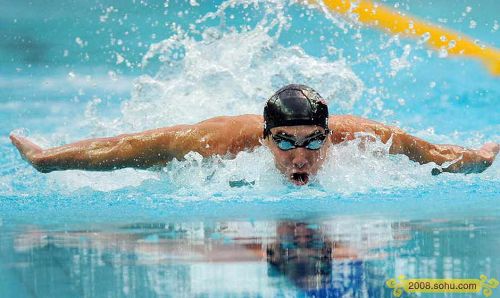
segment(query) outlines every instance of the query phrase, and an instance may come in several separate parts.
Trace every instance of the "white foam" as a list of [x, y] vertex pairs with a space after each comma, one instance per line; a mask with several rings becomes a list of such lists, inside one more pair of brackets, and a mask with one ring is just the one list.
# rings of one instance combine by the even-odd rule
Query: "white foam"
[[355, 140], [332, 146], [329, 158], [323, 168], [322, 172], [318, 174], [318, 179], [323, 186], [331, 191], [344, 194], [361, 193], [366, 193], [372, 191], [384, 191], [415, 188], [424, 185], [431, 185], [436, 182], [436, 177], [431, 176], [431, 171], [435, 164], [420, 165], [410, 160], [405, 155], [389, 155], [390, 143], [385, 144], [378, 140], [374, 142], [365, 142], [360, 139]]
[[[176, 34], [167, 39], [152, 45], [144, 57], [142, 64], [151, 65], [160, 63], [160, 67], [154, 76], [144, 75], [135, 80], [131, 98], [122, 103], [120, 118], [107, 119], [97, 116], [96, 106], [100, 104], [98, 100], [90, 101], [86, 115], [86, 124], [93, 128], [96, 134], [115, 134], [183, 123], [192, 123], [220, 115], [235, 115], [247, 113], [261, 114], [265, 100], [278, 88], [288, 83], [300, 83], [312, 86], [328, 100], [330, 106], [348, 111], [360, 100], [364, 90], [363, 83], [343, 60], [333, 61], [311, 56], [298, 46], [285, 47], [278, 42], [279, 34], [289, 21], [281, 1], [225, 1], [216, 12], [207, 14], [195, 23], [199, 25], [214, 18], [224, 19], [225, 9], [232, 6], [260, 4], [266, 12], [254, 28], [237, 29], [220, 26], [205, 26], [197, 38], [180, 27], [176, 29]], [[388, 145], [379, 141], [365, 145], [366, 149], [359, 149], [359, 140], [334, 146], [331, 150], [329, 159], [316, 179], [321, 188], [304, 187], [300, 189], [289, 186], [275, 168], [270, 152], [265, 148], [259, 148], [254, 153], [242, 152], [233, 160], [225, 160], [219, 157], [203, 160], [195, 153], [188, 154], [185, 161], [174, 161], [167, 165], [162, 173], [133, 170], [129, 169], [106, 173], [74, 171], [52, 173], [48, 175], [50, 182], [70, 192], [85, 188], [101, 191], [110, 191], [128, 187], [144, 187], [145, 181], [156, 181], [168, 188], [170, 196], [185, 200], [203, 200], [209, 197], [215, 199], [264, 197], [273, 200], [284, 196], [305, 197], [318, 197], [336, 194], [364, 193], [374, 191], [388, 191], [434, 185], [444, 179], [469, 181], [478, 178], [474, 176], [443, 174], [436, 178], [430, 175], [433, 164], [419, 165], [404, 156], [388, 156]], [[498, 182], [500, 176], [498, 162], [479, 178]], [[435, 140], [449, 140], [449, 137], [436, 135], [432, 132], [418, 132], [421, 137], [431, 136]], [[408, 66], [407, 52], [399, 59], [395, 71]], [[2, 185], [10, 186], [16, 177], [9, 177], [8, 181], [0, 181]], [[89, 83], [76, 77], [71, 82], [78, 85]], [[237, 181], [240, 187], [230, 187]], [[346, 23], [338, 22], [342, 28]]]
[[[175, 26], [175, 34], [169, 38], [152, 45], [144, 56], [142, 64], [146, 66], [160, 63], [160, 67], [154, 76], [144, 75], [135, 80], [131, 98], [123, 103], [121, 110], [122, 116], [117, 119], [108, 119], [108, 125], [116, 133], [183, 123], [192, 123], [220, 115], [234, 115], [248, 113], [261, 114], [265, 100], [276, 90], [287, 83], [302, 83], [312, 86], [329, 101], [330, 105], [348, 110], [360, 99], [363, 91], [363, 83], [343, 61], [332, 61], [307, 55], [302, 48], [295, 46], [285, 47], [278, 42], [279, 34], [288, 21], [282, 1], [254, 1], [228, 1], [223, 3], [215, 13], [209, 13], [196, 22], [203, 30], [197, 37], [193, 37], [194, 32]], [[261, 5], [265, 12], [262, 18], [254, 28], [235, 29], [222, 26], [203, 26], [203, 22], [215, 18], [223, 19], [225, 10], [229, 7], [247, 6], [251, 3]], [[102, 131], [102, 126], [95, 129]]]
[[111, 172], [90, 172], [74, 170], [73, 171], [57, 172], [53, 172], [48, 174], [49, 179], [58, 186], [58, 188], [64, 192], [73, 192], [85, 188], [90, 188], [97, 191], [102, 191], [106, 192], [120, 189], [128, 187], [139, 187], [144, 181], [151, 180], [159, 180], [158, 173], [151, 171], [142, 171], [131, 169], [122, 169]]

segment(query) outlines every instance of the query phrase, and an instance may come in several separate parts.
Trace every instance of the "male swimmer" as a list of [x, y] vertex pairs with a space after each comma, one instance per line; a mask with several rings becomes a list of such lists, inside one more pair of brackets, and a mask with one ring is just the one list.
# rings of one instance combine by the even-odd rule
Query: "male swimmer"
[[422, 164], [433, 162], [440, 166], [449, 161], [454, 163], [444, 168], [434, 169], [433, 174], [444, 172], [465, 173], [480, 173], [492, 164], [500, 148], [499, 144], [487, 143], [477, 150], [468, 149], [453, 145], [439, 145], [430, 143], [406, 133], [398, 128], [350, 115], [337, 115], [329, 116], [325, 100], [312, 88], [302, 85], [291, 84], [280, 89], [268, 100], [264, 108], [263, 117], [259, 115], [222, 116], [213, 118], [191, 125], [179, 125], [112, 137], [91, 139], [45, 150], [23, 137], [11, 134], [12, 143], [18, 148], [22, 157], [40, 172], [47, 173], [53, 171], [76, 169], [99, 171], [105, 171], [128, 167], [139, 168], [147, 168], [164, 165], [173, 159], [181, 159], [191, 151], [197, 152], [204, 157], [218, 155], [233, 159], [238, 152], [246, 150], [250, 151], [261, 145], [268, 147], [273, 155], [277, 169], [296, 185], [304, 185], [308, 183], [311, 176], [315, 175], [324, 163], [331, 145], [354, 139], [356, 133], [363, 132], [371, 134], [385, 143], [392, 139], [389, 154], [405, 154], [412, 160]]

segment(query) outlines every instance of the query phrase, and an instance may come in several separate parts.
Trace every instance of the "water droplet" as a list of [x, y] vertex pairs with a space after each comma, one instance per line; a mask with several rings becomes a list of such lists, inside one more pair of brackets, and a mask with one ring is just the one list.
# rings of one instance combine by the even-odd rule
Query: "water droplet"
[[84, 45], [84, 41], [79, 37], [76, 37], [75, 40], [76, 43], [81, 47], [85, 46]]
[[492, 32], [496, 32], [500, 27], [498, 21], [495, 20], [494, 23], [493, 27]]
[[422, 42], [420, 43], [424, 43], [428, 41], [431, 36], [432, 35], [428, 32], [425, 32], [422, 36], [420, 41]]
[[115, 53], [116, 57], [116, 64], [120, 64], [124, 62], [125, 58], [121, 55], [119, 53]]
[[441, 48], [438, 53], [438, 57], [442, 58], [446, 58], [448, 55], [448, 51], [446, 50], [447, 49]]
[[108, 71], [108, 75], [111, 80], [116, 81], [118, 79], [117, 76], [116, 72], [112, 71]]

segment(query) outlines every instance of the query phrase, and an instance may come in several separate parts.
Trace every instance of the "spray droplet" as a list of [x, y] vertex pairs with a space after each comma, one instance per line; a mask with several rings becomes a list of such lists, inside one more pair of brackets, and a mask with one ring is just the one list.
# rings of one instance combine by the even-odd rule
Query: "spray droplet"
[[496, 32], [500, 27], [498, 21], [496, 20], [495, 19], [493, 27], [492, 32]]
[[108, 71], [108, 75], [111, 80], [115, 81], [117, 80], [117, 76], [116, 72], [112, 71]]
[[84, 41], [79, 37], [77, 37], [76, 36], [75, 41], [80, 47], [84, 47], [85, 45]]
[[449, 57], [448, 56], [448, 51], [446, 49], [442, 48], [441, 48], [438, 53], [438, 57], [443, 58]]
[[428, 32], [425, 32], [422, 36], [420, 42], [423, 43], [427, 42], [431, 36], [432, 35]]
[[119, 53], [115, 53], [116, 57], [116, 64], [120, 64], [124, 62], [125, 58], [121, 55]]

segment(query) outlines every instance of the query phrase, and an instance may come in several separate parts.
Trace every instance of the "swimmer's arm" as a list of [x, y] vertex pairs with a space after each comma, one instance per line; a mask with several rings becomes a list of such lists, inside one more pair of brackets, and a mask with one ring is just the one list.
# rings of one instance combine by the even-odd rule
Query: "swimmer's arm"
[[422, 164], [433, 162], [441, 166], [447, 162], [451, 164], [443, 168], [434, 168], [431, 173], [436, 175], [442, 172], [459, 173], [478, 173], [482, 172], [492, 164], [499, 150], [500, 146], [494, 143], [488, 143], [484, 145], [479, 149], [470, 149], [455, 145], [441, 144], [433, 144], [416, 137], [403, 132], [399, 128], [394, 131], [393, 143], [390, 149], [390, 153], [397, 154], [406, 154], [411, 160], [416, 161]]
[[10, 136], [13, 144], [18, 148], [22, 157], [38, 170], [45, 173], [53, 171], [76, 169], [99, 171], [104, 171], [130, 167], [143, 169], [165, 164], [175, 158], [182, 159], [188, 153], [192, 151], [197, 152], [203, 156], [234, 154], [245, 149], [254, 147], [259, 145], [258, 136], [252, 137], [253, 132], [251, 126], [240, 125], [247, 120], [244, 115], [233, 117], [217, 117], [192, 125], [179, 125], [130, 134], [126, 134], [107, 138], [100, 138], [85, 140], [62, 146], [44, 150], [25, 138], [15, 135]]
[[[175, 126], [166, 128], [132, 134], [125, 134], [112, 137], [91, 139], [80, 141], [62, 146], [44, 150], [25, 138], [15, 135], [10, 136], [13, 144], [17, 147], [23, 158], [39, 171], [45, 173], [62, 170], [78, 169], [96, 171], [105, 171], [129, 167], [138, 168], [148, 168], [168, 161], [180, 155], [187, 144], [181, 144], [180, 139], [189, 139], [189, 126]], [[185, 137], [175, 138], [177, 133]]]
[[438, 165], [442, 165], [447, 162], [455, 162], [450, 165], [441, 169], [434, 169], [432, 174], [438, 174], [442, 172], [463, 173], [480, 173], [490, 166], [493, 162], [500, 148], [499, 144], [493, 143], [488, 143], [476, 150], [453, 145], [437, 144], [433, 144], [419, 138], [411, 135], [398, 128], [362, 118], [350, 116], [346, 116], [347, 118], [342, 121], [344, 128], [346, 139], [352, 138], [355, 132], [364, 132], [373, 133], [379, 137], [382, 142], [386, 143], [392, 138], [392, 142], [389, 153], [394, 154], [403, 154], [408, 156], [412, 160], [424, 164], [433, 162]]

